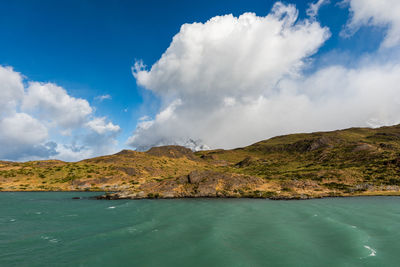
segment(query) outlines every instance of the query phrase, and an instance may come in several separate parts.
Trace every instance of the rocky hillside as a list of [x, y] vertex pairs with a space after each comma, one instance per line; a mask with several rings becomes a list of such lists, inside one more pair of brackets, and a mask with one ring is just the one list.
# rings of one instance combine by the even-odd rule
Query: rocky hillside
[[375, 129], [365, 128], [354, 128], [338, 131], [288, 135], [276, 137], [242, 148], [230, 150], [214, 150], [195, 152], [181, 146], [172, 146], [156, 147], [144, 152], [124, 150], [116, 154], [70, 163], [54, 160], [19, 163], [0, 161], [0, 191], [64, 190], [109, 191], [103, 198], [111, 199], [122, 198], [162, 198], [185, 197], [253, 197], [278, 199], [326, 197], [330, 196], [371, 195], [400, 195], [400, 125]]

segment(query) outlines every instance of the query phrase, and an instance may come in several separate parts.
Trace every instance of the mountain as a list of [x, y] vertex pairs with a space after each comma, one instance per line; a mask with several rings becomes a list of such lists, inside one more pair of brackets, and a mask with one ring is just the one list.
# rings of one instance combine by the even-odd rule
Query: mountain
[[172, 142], [169, 140], [159, 140], [156, 144], [150, 145], [144, 145], [136, 146], [135, 150], [137, 151], [144, 152], [154, 147], [166, 146], [170, 145], [181, 146], [188, 148], [189, 148], [193, 151], [198, 151], [207, 150], [211, 149], [199, 139], [195, 140], [190, 138], [186, 139], [182, 139]]
[[374, 195], [400, 195], [400, 125], [374, 129], [368, 128], [353, 128], [328, 132], [321, 132], [280, 136], [265, 140], [246, 147], [229, 150], [211, 150], [194, 152], [190, 149], [180, 146], [170, 146], [154, 147], [146, 152], [124, 150], [116, 154], [94, 158], [72, 163], [53, 160], [24, 162], [24, 163], [0, 161], [0, 191], [31, 191], [35, 190], [48, 191], [66, 190], [71, 191], [103, 191], [112, 192], [101, 197], [109, 199], [126, 198], [219, 197], [250, 197], [280, 199], [300, 199], [333, 196]]

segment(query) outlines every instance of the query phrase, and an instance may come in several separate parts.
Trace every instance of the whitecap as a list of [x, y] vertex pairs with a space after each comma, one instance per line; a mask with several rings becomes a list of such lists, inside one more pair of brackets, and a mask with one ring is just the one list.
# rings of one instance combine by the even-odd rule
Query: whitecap
[[115, 209], [117, 207], [113, 206], [109, 206], [111, 207], [108, 207], [108, 209]]
[[36, 212], [34, 213], [40, 215], [42, 212]]
[[59, 240], [50, 236], [44, 236], [44, 235], [40, 237], [41, 239], [46, 240], [49, 242], [54, 243], [58, 243], [59, 241]]
[[137, 229], [133, 227], [130, 227], [126, 230], [130, 233], [132, 233], [136, 231]]
[[15, 219], [10, 219], [10, 222], [15, 222], [17, 220]]
[[369, 256], [376, 256], [376, 250], [375, 250], [372, 248], [366, 245], [364, 245], [364, 248], [368, 249], [370, 252]]

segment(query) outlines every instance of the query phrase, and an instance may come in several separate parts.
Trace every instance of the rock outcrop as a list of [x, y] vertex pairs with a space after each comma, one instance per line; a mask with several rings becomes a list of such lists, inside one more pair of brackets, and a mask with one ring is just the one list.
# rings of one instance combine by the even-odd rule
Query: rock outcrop
[[220, 149], [194, 152], [187, 148], [179, 146], [154, 147], [146, 152], [124, 150], [113, 155], [103, 156], [76, 162], [65, 162], [53, 160], [22, 162], [0, 162], [0, 191], [90, 191], [113, 192], [102, 197], [106, 199], [134, 198], [229, 197], [250, 197], [280, 199], [302, 199], [330, 196], [378, 195], [400, 195], [400, 125], [375, 129], [363, 128], [354, 128], [329, 132], [285, 135], [258, 142], [250, 146], [228, 150]]

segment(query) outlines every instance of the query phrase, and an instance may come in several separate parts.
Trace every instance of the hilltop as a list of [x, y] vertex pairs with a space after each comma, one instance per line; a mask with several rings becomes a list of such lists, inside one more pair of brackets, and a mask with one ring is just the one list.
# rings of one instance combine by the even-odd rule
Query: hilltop
[[55, 160], [33, 161], [23, 163], [0, 161], [0, 191], [99, 191], [113, 192], [102, 196], [107, 199], [130, 198], [218, 197], [250, 197], [280, 199], [301, 198], [299, 199], [334, 196], [373, 195], [400, 195], [400, 125], [374, 129], [368, 128], [353, 128], [328, 132], [321, 132], [280, 136], [265, 140], [246, 147], [229, 150], [213, 150], [194, 152], [184, 147], [176, 146], [155, 147], [145, 152], [125, 150], [113, 155], [103, 156], [72, 163]]

